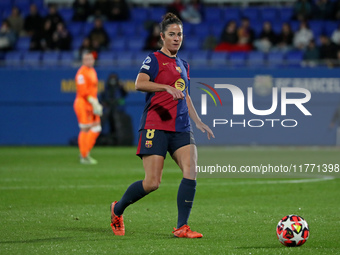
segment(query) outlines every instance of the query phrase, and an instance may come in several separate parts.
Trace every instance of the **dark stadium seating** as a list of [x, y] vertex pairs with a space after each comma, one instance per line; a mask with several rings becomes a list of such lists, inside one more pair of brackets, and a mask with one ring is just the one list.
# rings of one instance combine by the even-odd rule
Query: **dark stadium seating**
[[191, 61], [192, 53], [193, 55], [192, 51], [188, 50], [181, 50], [178, 55], [181, 59], [185, 60], [190, 63]]
[[267, 55], [267, 61], [268, 67], [283, 67], [284, 65], [284, 53], [282, 52], [269, 52]]
[[231, 52], [229, 55], [229, 65], [233, 67], [244, 67], [246, 65], [246, 61], [247, 53], [243, 52]]
[[103, 25], [108, 34], [110, 38], [112, 38], [116, 37], [119, 33], [119, 24], [118, 24], [115, 22], [104, 22], [104, 24]]
[[83, 31], [84, 23], [80, 22], [71, 22], [67, 24], [67, 28], [70, 33], [74, 39], [75, 38], [81, 36], [82, 38], [83, 34]]
[[251, 22], [258, 20], [259, 20], [259, 8], [251, 7], [247, 7], [249, 8], [244, 8], [242, 11], [242, 15], [243, 17], [247, 17], [250, 21]]
[[48, 51], [43, 53], [42, 58], [41, 64], [44, 66], [57, 66], [59, 65], [60, 53], [61, 52], [55, 51]]
[[148, 19], [149, 11], [149, 9], [145, 8], [133, 8], [131, 11], [131, 17], [133, 21], [142, 22], [143, 22]]
[[211, 33], [219, 40], [220, 37], [222, 32], [225, 25], [226, 24], [220, 23], [216, 24], [211, 27]]
[[227, 62], [228, 53], [226, 52], [212, 52], [210, 58], [210, 64], [215, 67], [221, 67], [226, 66]]
[[190, 36], [186, 37], [184, 42], [183, 45], [186, 50], [190, 50], [195, 51], [200, 50], [202, 41], [201, 42], [201, 37], [197, 36]]
[[59, 65], [62, 66], [70, 66], [72, 64], [75, 57], [74, 58], [74, 54], [73, 52], [65, 51], [66, 52], [61, 52], [60, 57]]
[[196, 51], [195, 54], [192, 54], [191, 59], [190, 65], [198, 67], [196, 66], [202, 67], [206, 66], [210, 55], [210, 52], [206, 51]]
[[71, 49], [74, 50], [75, 50], [79, 49], [82, 44], [82, 43], [84, 39], [84, 37], [82, 36], [77, 36], [79, 37], [74, 37], [71, 44]]
[[29, 37], [19, 37], [16, 44], [16, 50], [21, 51], [27, 51], [29, 50], [31, 38]]
[[209, 23], [204, 23], [206, 24], [200, 24], [192, 26], [192, 31], [193, 35], [197, 36], [201, 38], [204, 38], [210, 34], [210, 28]]
[[145, 42], [144, 38], [138, 37], [131, 37], [127, 42], [127, 47], [130, 51], [134, 51], [135, 52], [143, 50], [144, 44]]
[[297, 51], [293, 50], [295, 51], [291, 51], [286, 54], [286, 65], [292, 67], [297, 67], [301, 66], [301, 63], [303, 59], [303, 52], [301, 51]]
[[332, 21], [325, 21], [324, 24], [325, 24], [324, 27], [324, 31], [326, 35], [330, 37], [332, 35], [333, 31], [335, 31], [338, 27], [340, 23]]
[[[183, 46], [179, 55], [184, 59], [193, 61], [190, 65], [211, 67], [228, 65], [235, 67], [247, 66], [286, 67], [299, 67], [303, 57], [303, 52], [294, 50], [288, 53], [278, 52], [272, 52], [264, 53], [255, 51], [247, 52], [223, 52], [203, 51], [202, 47], [205, 39], [209, 36], [214, 36], [218, 42], [223, 29], [228, 21], [235, 20], [239, 26], [242, 17], [248, 17], [256, 37], [262, 32], [263, 21], [270, 21], [275, 32], [280, 33], [283, 22], [289, 22], [293, 31], [297, 31], [299, 27], [299, 22], [292, 19], [293, 11], [291, 7], [235, 7], [217, 7], [206, 5], [203, 10], [203, 22], [197, 25], [184, 22], [184, 39]], [[140, 65], [143, 60], [148, 53], [143, 51], [145, 41], [149, 33], [146, 21], [161, 22], [161, 16], [167, 12], [165, 7], [154, 6], [156, 7], [133, 7], [130, 11], [130, 21], [116, 22], [105, 21], [103, 25], [110, 38], [110, 45], [103, 51], [98, 53], [98, 65], [120, 65], [124, 66], [135, 65]], [[71, 50], [66, 52], [29, 52], [30, 37], [19, 37], [13, 51], [1, 54], [6, 65], [20, 65], [31, 66], [36, 65], [59, 66], [69, 65], [78, 57], [76, 53], [80, 47], [85, 37], [89, 34], [93, 27], [93, 22], [72, 22], [73, 11], [72, 7], [62, 7], [58, 9], [66, 24], [67, 28], [72, 36]], [[18, 6], [22, 11], [23, 16], [27, 15], [30, 3], [35, 3], [42, 15], [47, 15], [47, 7], [42, 0], [11, 0], [7, 1], [0, 1], [0, 16], [5, 19], [10, 13], [13, 5]], [[318, 46], [319, 42], [318, 37], [322, 34], [329, 36], [337, 29], [339, 22], [328, 20], [310, 20], [309, 24]]]
[[150, 53], [149, 51], [139, 51], [141, 52], [137, 52], [135, 55], [135, 57], [134, 61], [136, 65], [140, 67], [146, 58]]
[[22, 57], [22, 52], [16, 51], [11, 51], [13, 52], [8, 52], [5, 56], [5, 65], [8, 66], [19, 66], [21, 65]]
[[116, 38], [112, 41], [110, 43], [110, 50], [117, 51], [124, 51], [126, 48], [126, 39], [123, 37], [118, 37]]
[[73, 9], [69, 8], [59, 8], [58, 11], [61, 17], [63, 18], [64, 22], [68, 23], [71, 22], [73, 14]]
[[216, 7], [212, 7], [210, 8], [206, 8], [204, 11], [204, 18], [206, 22], [211, 23], [219, 23], [222, 19], [222, 15], [221, 8]]
[[264, 8], [260, 9], [260, 14], [262, 21], [267, 21], [274, 22], [278, 20], [278, 9], [276, 8], [266, 7], [268, 8]]
[[113, 66], [115, 63], [115, 58], [116, 54], [112, 51], [103, 51], [98, 54], [98, 65], [107, 66]]
[[116, 53], [116, 65], [121, 66], [126, 66], [124, 67], [131, 66], [134, 64], [134, 54], [130, 51], [120, 51]]
[[23, 57], [22, 64], [25, 66], [36, 66], [40, 65], [41, 58], [42, 54], [42, 52], [38, 52], [34, 51], [36, 52], [25, 52], [23, 53]]
[[239, 21], [241, 18], [241, 12], [239, 8], [227, 8], [223, 10], [222, 11], [223, 15], [222, 16], [226, 22], [232, 20]]
[[154, 21], [159, 22], [162, 20], [162, 16], [166, 13], [166, 8], [164, 7], [155, 7], [149, 10], [149, 19]]
[[263, 52], [255, 51], [251, 51], [253, 52], [249, 52], [248, 55], [247, 62], [249, 67], [250, 66], [263, 67], [265, 64], [265, 54]]
[[280, 20], [285, 22], [290, 21], [293, 15], [293, 10], [292, 8], [288, 8], [282, 7], [278, 9], [278, 16]]

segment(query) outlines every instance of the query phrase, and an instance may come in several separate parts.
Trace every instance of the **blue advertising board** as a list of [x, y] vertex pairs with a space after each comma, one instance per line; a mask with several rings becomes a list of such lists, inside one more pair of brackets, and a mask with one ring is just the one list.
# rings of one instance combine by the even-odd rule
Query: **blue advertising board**
[[[242, 145], [247, 144], [270, 145], [336, 145], [336, 125], [332, 125], [333, 116], [338, 121], [336, 112], [340, 101], [340, 78], [338, 69], [315, 68], [311, 69], [226, 69], [192, 69], [190, 91], [193, 101], [200, 116], [215, 132], [216, 140], [208, 142], [204, 134], [194, 128], [197, 143], [201, 144]], [[0, 145], [67, 145], [71, 139], [78, 135], [78, 127], [73, 108], [73, 102], [75, 95], [74, 78], [77, 68], [63, 69], [44, 69], [0, 69], [1, 86], [0, 101]], [[287, 103], [287, 115], [283, 116], [281, 112], [281, 89], [286, 88], [303, 88], [311, 92], [311, 99], [302, 105], [310, 112], [311, 116], [306, 115], [295, 105]], [[144, 106], [144, 93], [134, 91], [129, 93], [126, 99], [125, 110], [132, 118], [136, 145], [139, 120]], [[207, 84], [213, 87], [217, 84], [233, 84], [241, 90], [244, 96], [244, 115], [233, 115], [233, 98], [231, 92], [227, 89], [215, 88], [216, 92], [221, 96], [222, 106], [213, 91], [199, 82]], [[120, 69], [96, 68], [100, 82], [99, 89], [103, 91], [105, 81], [111, 72], [117, 73], [122, 81], [132, 88], [139, 69]], [[250, 111], [248, 105], [248, 88], [253, 88], [253, 108], [260, 110], [270, 109], [273, 103], [272, 89], [277, 88], [278, 101], [276, 110], [268, 116], [258, 116]], [[203, 115], [201, 111], [201, 100], [203, 94], [207, 94], [207, 114]], [[295, 119], [298, 123], [296, 127], [284, 127], [281, 122], [287, 119]], [[227, 124], [219, 124], [213, 127], [213, 119], [221, 119], [228, 120]], [[287, 98], [304, 97], [303, 93], [287, 94]], [[215, 97], [216, 105], [211, 97], [202, 88], [206, 89]], [[230, 121], [242, 123], [230, 127]], [[284, 125], [292, 125], [296, 122], [284, 121]], [[264, 121], [263, 127], [250, 127], [262, 124], [260, 120]], [[279, 119], [282, 121], [266, 121], [266, 119]], [[270, 127], [274, 123], [276, 127]]]

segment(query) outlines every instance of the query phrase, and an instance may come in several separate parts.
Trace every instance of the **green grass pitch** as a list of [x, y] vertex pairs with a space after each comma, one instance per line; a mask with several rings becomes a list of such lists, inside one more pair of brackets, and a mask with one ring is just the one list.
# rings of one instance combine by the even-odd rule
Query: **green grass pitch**
[[[195, 200], [189, 223], [192, 229], [203, 233], [203, 239], [182, 239], [174, 238], [171, 232], [176, 225], [177, 214], [176, 201], [177, 191], [181, 176], [180, 171], [168, 155], [164, 169], [162, 183], [158, 190], [126, 209], [125, 214], [126, 235], [122, 237], [113, 235], [110, 225], [110, 203], [120, 198], [129, 184], [144, 177], [141, 160], [135, 156], [135, 148], [94, 148], [92, 156], [100, 162], [96, 166], [79, 165], [78, 160], [78, 150], [74, 147], [0, 147], [0, 254], [300, 254], [340, 254], [340, 243], [339, 239], [340, 219], [339, 209], [340, 181], [336, 178], [330, 180], [300, 181], [291, 182], [289, 178], [199, 178]], [[281, 148], [277, 147], [209, 148], [201, 147], [199, 151], [199, 158], [209, 155], [210, 161], [222, 157], [236, 165], [269, 162], [274, 164], [295, 163], [340, 163], [339, 158], [340, 150], [333, 148]], [[298, 214], [306, 219], [310, 227], [310, 238], [303, 246], [295, 248], [284, 247], [277, 239], [275, 229], [278, 222], [282, 217], [289, 214]]]

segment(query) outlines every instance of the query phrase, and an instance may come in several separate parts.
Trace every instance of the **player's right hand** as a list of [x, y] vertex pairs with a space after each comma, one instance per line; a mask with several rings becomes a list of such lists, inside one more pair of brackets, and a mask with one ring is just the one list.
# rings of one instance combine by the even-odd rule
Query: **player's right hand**
[[173, 96], [173, 100], [179, 100], [184, 99], [184, 94], [182, 93], [183, 92], [173, 87], [169, 86], [168, 85], [166, 91]]
[[103, 114], [103, 108], [101, 104], [99, 103], [98, 99], [90, 96], [88, 98], [89, 103], [91, 104], [93, 109], [93, 113], [96, 115], [102, 116]]
[[103, 114], [103, 109], [102, 105], [98, 102], [99, 103], [94, 106], [93, 107], [93, 113], [96, 115], [102, 116]]

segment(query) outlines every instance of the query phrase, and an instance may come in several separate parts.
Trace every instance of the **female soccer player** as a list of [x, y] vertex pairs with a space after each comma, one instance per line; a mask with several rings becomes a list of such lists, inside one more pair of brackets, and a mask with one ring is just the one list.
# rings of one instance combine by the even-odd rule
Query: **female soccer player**
[[145, 172], [145, 178], [130, 185], [120, 200], [111, 203], [111, 226], [115, 235], [125, 235], [125, 229], [122, 215], [126, 207], [159, 188], [162, 175], [164, 160], [168, 151], [183, 172], [183, 178], [179, 186], [177, 199], [178, 215], [177, 229], [173, 231], [175, 237], [194, 238], [201, 238], [202, 234], [191, 230], [187, 223], [194, 199], [196, 187], [196, 178], [197, 152], [193, 135], [191, 130], [189, 116], [195, 123], [197, 128], [203, 132], [207, 132], [208, 139], [215, 136], [210, 128], [202, 122], [197, 113], [188, 94], [189, 76], [189, 66], [187, 62], [176, 56], [181, 46], [183, 38], [183, 24], [177, 16], [171, 13], [167, 13], [160, 24], [161, 30], [160, 34], [163, 45], [161, 50], [150, 54], [144, 61], [136, 80], [135, 85], [137, 90], [147, 92], [145, 106], [140, 125], [138, 146], [136, 154], [142, 158]]
[[79, 69], [76, 75], [75, 79], [77, 90], [76, 97], [74, 103], [74, 108], [78, 121], [80, 130], [78, 138], [78, 144], [80, 152], [80, 163], [85, 164], [97, 164], [97, 161], [89, 155], [101, 131], [100, 117], [102, 114], [102, 107], [97, 98], [98, 82], [97, 74], [94, 68], [93, 68], [95, 60], [93, 54], [90, 52], [85, 52], [82, 57], [83, 65]]

